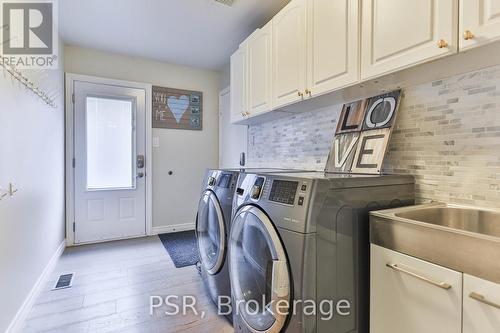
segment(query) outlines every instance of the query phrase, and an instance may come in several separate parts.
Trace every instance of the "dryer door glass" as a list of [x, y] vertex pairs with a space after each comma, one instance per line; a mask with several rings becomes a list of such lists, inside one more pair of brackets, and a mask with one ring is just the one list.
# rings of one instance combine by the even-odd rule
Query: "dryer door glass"
[[199, 203], [198, 212], [196, 232], [201, 262], [205, 270], [210, 274], [216, 274], [222, 266], [224, 257], [225, 245], [225, 231], [223, 214], [218, 200], [214, 192], [207, 190], [203, 195]]
[[[264, 332], [279, 332], [283, 328], [289, 311], [291, 290], [290, 289], [290, 278], [288, 264], [283, 246], [272, 223], [265, 213], [255, 206], [245, 206], [237, 212], [231, 226], [230, 247], [229, 253], [230, 257], [230, 277], [234, 300], [238, 307], [237, 311], [244, 321], [252, 330]], [[278, 301], [282, 301], [279, 312], [276, 306]]]

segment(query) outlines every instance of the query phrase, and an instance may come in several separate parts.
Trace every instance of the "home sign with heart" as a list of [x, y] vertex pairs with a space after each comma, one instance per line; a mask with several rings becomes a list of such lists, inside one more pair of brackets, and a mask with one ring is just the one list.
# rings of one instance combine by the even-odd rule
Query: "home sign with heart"
[[153, 128], [159, 128], [197, 130], [202, 130], [202, 92], [169, 88], [153, 86]]

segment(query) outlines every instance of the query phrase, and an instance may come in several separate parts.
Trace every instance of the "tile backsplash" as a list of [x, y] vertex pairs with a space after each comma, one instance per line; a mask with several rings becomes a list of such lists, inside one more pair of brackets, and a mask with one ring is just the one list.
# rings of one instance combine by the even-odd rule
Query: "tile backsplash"
[[[470, 204], [489, 207], [500, 207], [500, 66], [496, 66], [404, 89], [404, 94], [394, 128], [384, 166], [385, 172], [415, 175], [417, 182], [417, 199], [421, 202], [432, 200], [463, 204]], [[331, 107], [295, 115], [269, 122], [249, 126], [248, 137], [248, 165], [258, 167], [284, 167], [323, 170], [326, 162], [342, 105], [335, 105]]]

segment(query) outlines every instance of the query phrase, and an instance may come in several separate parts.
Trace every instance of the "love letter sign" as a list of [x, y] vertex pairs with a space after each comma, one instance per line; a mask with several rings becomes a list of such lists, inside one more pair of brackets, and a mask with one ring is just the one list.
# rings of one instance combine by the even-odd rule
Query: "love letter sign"
[[153, 127], [156, 128], [182, 129], [189, 130], [202, 130], [202, 109], [203, 105], [202, 96], [202, 92], [152, 86], [153, 110]]
[[325, 172], [342, 172], [365, 173], [375, 174], [381, 172], [383, 162], [387, 148], [392, 128], [400, 102], [401, 90], [350, 103], [344, 105], [338, 123], [336, 132], [330, 152], [325, 170]]

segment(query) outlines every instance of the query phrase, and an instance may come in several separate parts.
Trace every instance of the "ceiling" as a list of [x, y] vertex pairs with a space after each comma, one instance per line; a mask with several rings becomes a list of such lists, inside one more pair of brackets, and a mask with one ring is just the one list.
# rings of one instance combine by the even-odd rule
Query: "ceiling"
[[218, 70], [228, 63], [230, 56], [247, 36], [257, 28], [263, 25], [290, 0], [235, 0], [232, 8], [210, 0], [62, 0], [60, 4], [60, 33], [65, 43], [69, 45], [93, 48], [105, 51], [141, 57], [195, 67]]

